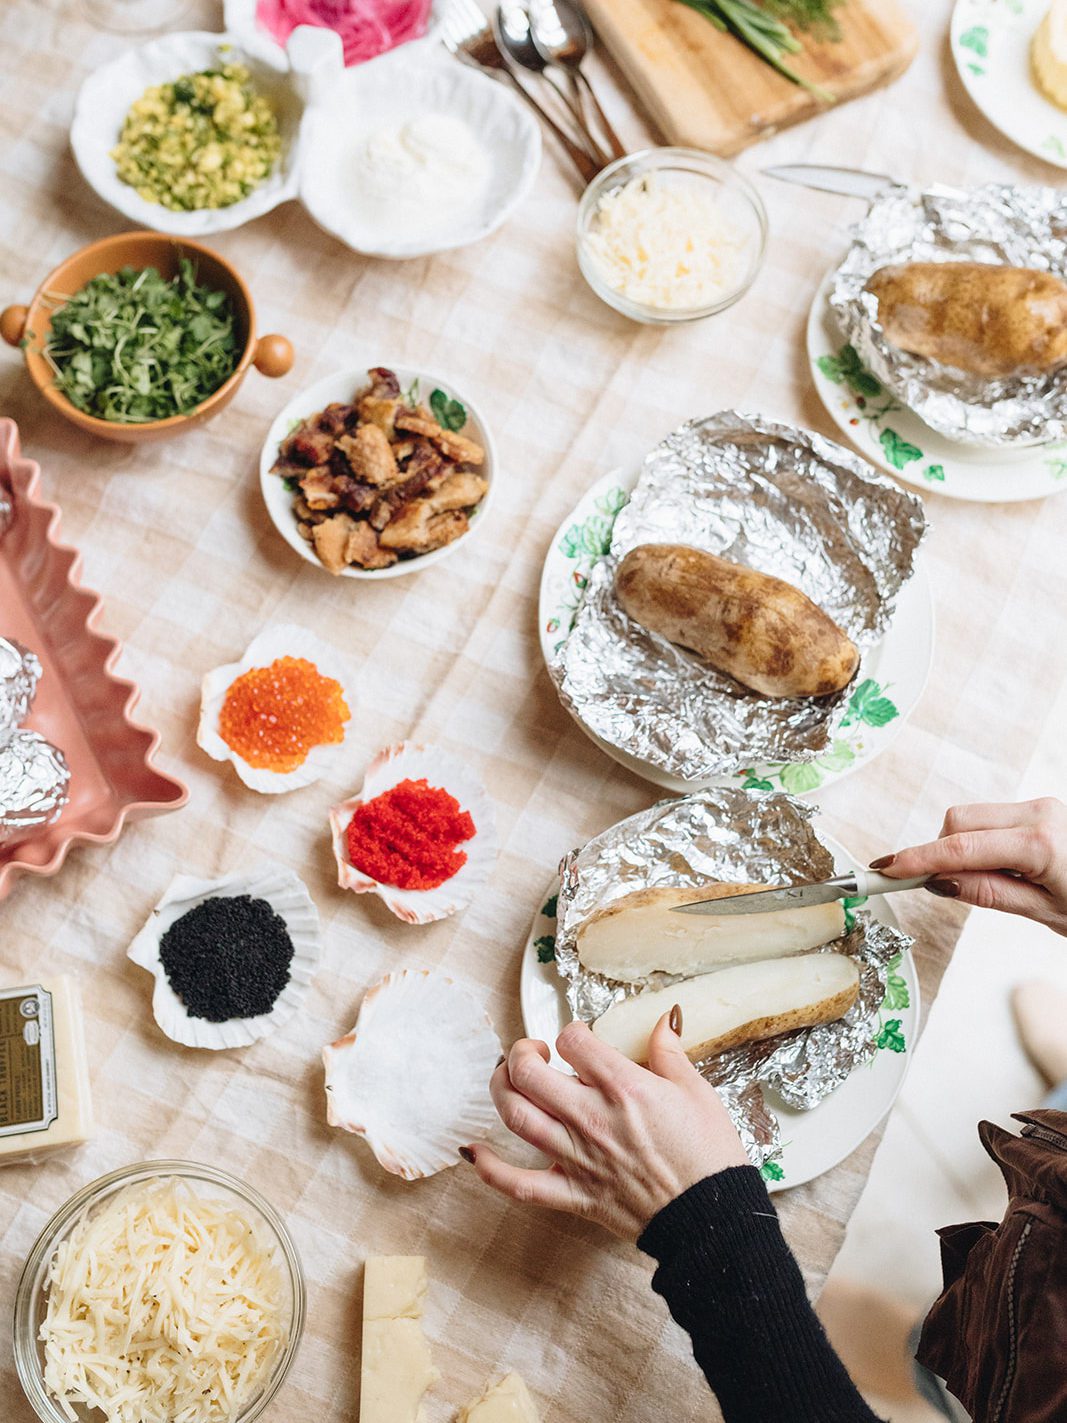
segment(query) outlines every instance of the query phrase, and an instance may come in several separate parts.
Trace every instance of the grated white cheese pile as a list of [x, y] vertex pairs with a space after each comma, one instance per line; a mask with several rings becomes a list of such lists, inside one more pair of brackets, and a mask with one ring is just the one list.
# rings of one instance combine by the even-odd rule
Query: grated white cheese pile
[[201, 1199], [180, 1179], [156, 1179], [126, 1187], [93, 1212], [87, 1211], [55, 1252], [49, 1269], [46, 1314], [39, 1330], [45, 1357], [44, 1382], [70, 1420], [78, 1419], [74, 1403], [101, 1409], [109, 1423], [227, 1423], [257, 1394], [286, 1340], [282, 1275], [258, 1223], [225, 1201]]
[[688, 310], [710, 305], [736, 290], [747, 275], [754, 235], [728, 216], [712, 186], [703, 180], [662, 182], [656, 174], [636, 177], [604, 195], [599, 201], [584, 240], [587, 254], [594, 261], [605, 284], [631, 301], [663, 310]]

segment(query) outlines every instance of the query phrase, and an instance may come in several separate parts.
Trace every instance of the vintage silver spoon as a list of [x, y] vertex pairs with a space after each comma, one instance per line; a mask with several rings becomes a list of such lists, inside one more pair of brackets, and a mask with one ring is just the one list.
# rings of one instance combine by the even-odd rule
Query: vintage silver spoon
[[524, 5], [513, 0], [504, 0], [496, 8], [492, 20], [494, 35], [500, 49], [511, 64], [538, 74], [552, 87], [575, 122], [586, 147], [599, 166], [603, 166], [612, 156], [603, 150], [590, 131], [577, 96], [568, 93], [549, 70], [549, 62], [535, 46], [532, 34], [530, 16]]
[[569, 0], [530, 0], [529, 20], [533, 44], [540, 55], [547, 63], [557, 65], [567, 72], [580, 110], [586, 97], [591, 101], [615, 158], [626, 156], [626, 150], [606, 115], [581, 65], [593, 45], [593, 33], [584, 12]]

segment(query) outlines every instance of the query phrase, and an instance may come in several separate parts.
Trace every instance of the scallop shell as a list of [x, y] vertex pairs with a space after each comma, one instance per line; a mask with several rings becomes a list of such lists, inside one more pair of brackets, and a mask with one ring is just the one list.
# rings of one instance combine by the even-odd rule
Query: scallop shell
[[[367, 769], [359, 794], [331, 808], [329, 814], [334, 855], [337, 862], [339, 886], [357, 893], [375, 892], [396, 916], [407, 922], [421, 924], [440, 920], [467, 908], [487, 879], [498, 851], [492, 805], [483, 788], [462, 762], [432, 746], [414, 743], [400, 743], [380, 751]], [[426, 779], [433, 786], [445, 788], [473, 818], [476, 834], [461, 846], [468, 858], [456, 875], [432, 890], [406, 890], [374, 880], [353, 866], [348, 858], [345, 832], [356, 809], [406, 779]]]
[[[216, 1050], [245, 1047], [286, 1025], [302, 1005], [321, 958], [322, 944], [317, 910], [305, 885], [293, 871], [265, 863], [255, 869], [211, 880], [182, 875], [176, 876], [127, 950], [128, 958], [155, 976], [152, 1005], [156, 1023], [167, 1036], [183, 1046]], [[289, 980], [270, 1012], [256, 1017], [217, 1023], [189, 1016], [184, 1005], [170, 985], [160, 957], [160, 940], [173, 923], [196, 905], [209, 898], [244, 894], [267, 901], [284, 922], [294, 949]]]
[[488, 1083], [502, 1052], [500, 1040], [484, 1009], [466, 989], [439, 973], [423, 970], [404, 970], [387, 976], [364, 996], [355, 1027], [348, 1035], [323, 1048], [328, 1123], [365, 1138], [383, 1168], [408, 1180], [422, 1178], [457, 1164], [459, 1146], [485, 1138], [498, 1122]]
[[[350, 680], [347, 666], [335, 650], [309, 631], [296, 625], [282, 624], [262, 631], [250, 644], [240, 661], [216, 668], [203, 678], [201, 690], [201, 710], [196, 742], [213, 759], [230, 762], [245, 785], [259, 793], [276, 794], [302, 788], [319, 780], [328, 770], [332, 760], [341, 750], [352, 723], [353, 701], [349, 691]], [[321, 674], [340, 682], [351, 715], [345, 724], [343, 742], [313, 747], [303, 764], [291, 772], [282, 773], [251, 766], [227, 745], [219, 733], [219, 718], [226, 693], [237, 677], [254, 668], [266, 666], [284, 656], [304, 657], [315, 664]]]

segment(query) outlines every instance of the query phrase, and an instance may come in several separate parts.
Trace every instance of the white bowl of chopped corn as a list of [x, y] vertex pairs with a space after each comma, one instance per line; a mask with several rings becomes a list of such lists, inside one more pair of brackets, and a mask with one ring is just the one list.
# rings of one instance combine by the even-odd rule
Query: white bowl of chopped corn
[[298, 78], [246, 53], [223, 34], [179, 31], [127, 51], [87, 76], [78, 94], [70, 136], [73, 153], [82, 175], [99, 196], [138, 225], [181, 237], [194, 237], [231, 229], [260, 216], [297, 195], [300, 135], [304, 109]]

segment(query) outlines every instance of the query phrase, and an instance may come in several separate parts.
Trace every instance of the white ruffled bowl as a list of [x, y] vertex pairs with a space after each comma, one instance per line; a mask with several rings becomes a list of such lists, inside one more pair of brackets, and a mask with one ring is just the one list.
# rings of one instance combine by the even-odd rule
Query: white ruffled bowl
[[[126, 952], [130, 960], [154, 975], [153, 1014], [158, 1027], [170, 1038], [183, 1046], [214, 1050], [245, 1047], [288, 1024], [303, 1003], [321, 957], [322, 948], [318, 912], [303, 882], [291, 870], [264, 864], [254, 870], [212, 880], [180, 875], [175, 877]], [[289, 980], [270, 1012], [256, 1017], [217, 1023], [191, 1016], [169, 982], [160, 957], [160, 941], [169, 928], [188, 911], [209, 898], [244, 896], [265, 900], [284, 922], [293, 946]]]
[[292, 397], [274, 419], [260, 453], [260, 487], [269, 516], [282, 538], [301, 558], [324, 573], [328, 573], [310, 544], [300, 535], [293, 509], [293, 496], [281, 477], [271, 472], [285, 437], [302, 421], [332, 402], [349, 403], [367, 383], [369, 367], [383, 366], [394, 371], [403, 391], [417, 386], [417, 400], [438, 387], [466, 408], [468, 422], [459, 432], [477, 441], [485, 451], [485, 461], [478, 471], [488, 482], [487, 492], [471, 516], [468, 530], [460, 537], [440, 547], [377, 570], [348, 565], [335, 577], [363, 581], [381, 581], [416, 573], [455, 555], [485, 525], [496, 487], [498, 463], [494, 438], [486, 420], [467, 392], [445, 376], [397, 362], [368, 349], [363, 362], [325, 377]]
[[[279, 794], [305, 787], [318, 781], [330, 768], [332, 762], [342, 749], [352, 723], [353, 703], [349, 690], [350, 680], [346, 664], [336, 651], [311, 632], [296, 625], [283, 624], [263, 630], [251, 643], [239, 662], [223, 665], [206, 674], [201, 684], [201, 710], [197, 733], [197, 744], [214, 760], [231, 762], [243, 783], [251, 789], [264, 794]], [[320, 674], [339, 682], [350, 715], [344, 726], [342, 741], [313, 747], [302, 765], [286, 773], [253, 767], [224, 741], [219, 732], [219, 717], [228, 690], [237, 678], [252, 669], [269, 666], [273, 661], [286, 656], [306, 659], [314, 663]]]
[[[482, 240], [503, 224], [531, 189], [541, 161], [541, 131], [533, 117], [503, 85], [441, 53], [408, 55], [401, 50], [379, 58], [370, 65], [349, 68], [318, 95], [306, 111], [299, 196], [312, 217], [322, 228], [361, 254], [396, 260], [410, 259], [464, 246]], [[395, 129], [425, 114], [443, 114], [464, 122], [484, 146], [490, 167], [484, 199], [475, 211], [461, 214], [450, 224], [435, 225], [402, 241], [383, 237], [375, 222], [376, 201], [359, 210], [359, 194], [345, 174], [355, 169], [360, 145], [372, 132]]]
[[[466, 909], [487, 880], [498, 850], [492, 805], [480, 783], [460, 760], [431, 746], [414, 743], [400, 743], [380, 751], [368, 767], [360, 793], [330, 808], [329, 818], [340, 887], [358, 893], [376, 893], [397, 917], [413, 925], [434, 922]], [[472, 817], [476, 834], [460, 847], [468, 858], [456, 874], [434, 889], [408, 890], [374, 880], [350, 864], [345, 833], [356, 809], [407, 779], [422, 779], [449, 792]]]
[[[81, 173], [97, 194], [138, 226], [189, 239], [231, 229], [267, 213], [281, 203], [297, 196], [302, 142], [301, 133], [304, 105], [297, 77], [263, 61], [239, 46], [231, 35], [194, 31], [169, 33], [142, 46], [128, 50], [89, 74], [78, 92], [70, 134], [71, 147]], [[230, 47], [225, 59], [246, 64], [258, 89], [269, 99], [277, 116], [284, 149], [273, 173], [245, 198], [224, 208], [176, 211], [146, 200], [119, 178], [111, 151], [117, 145], [128, 110], [151, 87], [218, 64], [221, 45]]]

